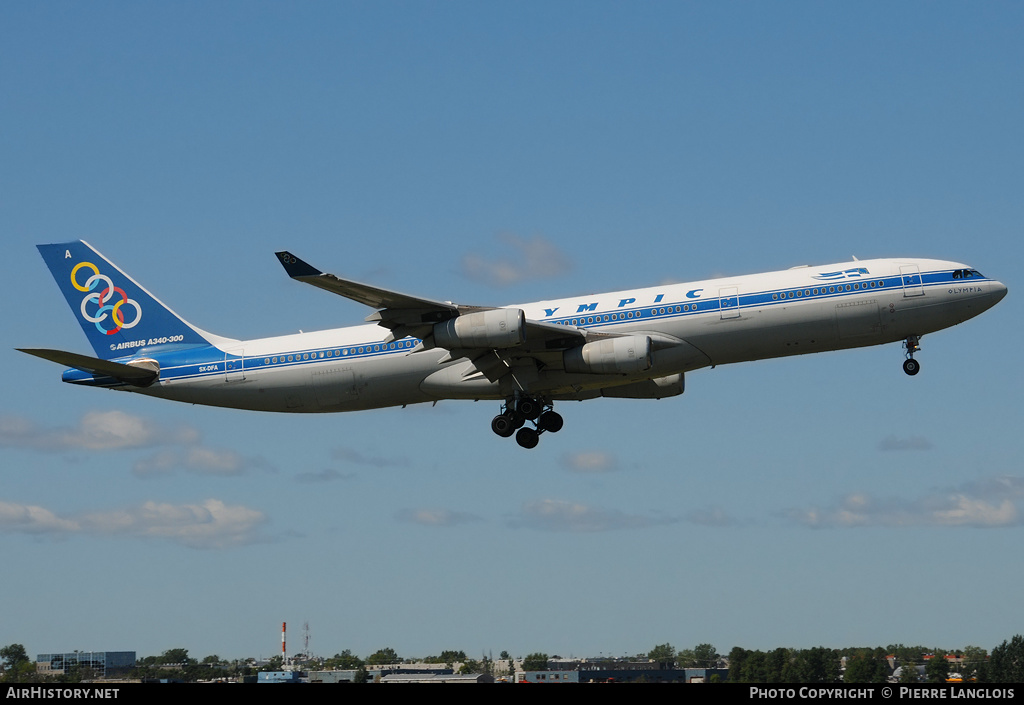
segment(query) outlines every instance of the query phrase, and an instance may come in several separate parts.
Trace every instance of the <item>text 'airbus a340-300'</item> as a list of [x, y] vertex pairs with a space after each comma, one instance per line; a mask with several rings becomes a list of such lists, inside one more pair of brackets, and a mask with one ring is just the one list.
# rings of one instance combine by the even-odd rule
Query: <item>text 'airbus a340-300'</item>
[[917, 375], [920, 337], [971, 319], [1002, 300], [1007, 287], [966, 264], [928, 259], [875, 259], [500, 307], [470, 306], [412, 296], [348, 280], [320, 271], [288, 252], [276, 253], [289, 276], [374, 308], [365, 325], [243, 341], [214, 335], [189, 324], [88, 244], [80, 241], [38, 247], [92, 345], [96, 357], [50, 349], [21, 350], [71, 368], [62, 373], [65, 382], [134, 392], [188, 403], [275, 412], [342, 412], [454, 399], [501, 401], [500, 411], [491, 422], [493, 432], [533, 449], [543, 433], [560, 431], [564, 419], [552, 409], [556, 401], [604, 398], [658, 399], [683, 394], [685, 373], [709, 366], [904, 341], [906, 374]]

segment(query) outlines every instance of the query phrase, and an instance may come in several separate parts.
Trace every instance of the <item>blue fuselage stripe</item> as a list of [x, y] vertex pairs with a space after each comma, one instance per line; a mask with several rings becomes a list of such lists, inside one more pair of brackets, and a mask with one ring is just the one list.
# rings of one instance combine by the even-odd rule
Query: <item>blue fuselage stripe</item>
[[[977, 275], [968, 279], [956, 278], [955, 274], [964, 270], [947, 270], [914, 274], [825, 281], [810, 285], [773, 289], [736, 295], [684, 300], [603, 311], [588, 312], [587, 316], [577, 315], [542, 319], [546, 322], [591, 329], [615, 327], [649, 321], [691, 317], [707, 314], [787, 305], [803, 301], [819, 301], [882, 294], [897, 294], [911, 288], [929, 289], [954, 284], [971, 284], [994, 281]], [[210, 345], [162, 354], [156, 351], [150, 351], [145, 355], [160, 360], [160, 380], [173, 381], [192, 380], [259, 371], [378, 358], [408, 354], [418, 349], [423, 340], [407, 338], [389, 343], [374, 341], [352, 345], [307, 348], [264, 355], [237, 356]], [[88, 373], [77, 370], [67, 370], [65, 381], [88, 382], [95, 379]], [[718, 293], [731, 288], [724, 279]], [[101, 380], [93, 383], [114, 387]], [[187, 361], [178, 362], [183, 355]]]

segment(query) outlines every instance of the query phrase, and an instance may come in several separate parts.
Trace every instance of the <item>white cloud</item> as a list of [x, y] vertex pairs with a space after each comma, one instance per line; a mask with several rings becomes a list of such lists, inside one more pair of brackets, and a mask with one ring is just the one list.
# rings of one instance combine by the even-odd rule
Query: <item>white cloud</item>
[[0, 416], [0, 447], [24, 448], [45, 452], [70, 452], [83, 451], [102, 452], [154, 448], [158, 451], [134, 462], [132, 472], [138, 477], [148, 477], [171, 474], [180, 469], [196, 474], [234, 476], [255, 468], [270, 468], [261, 458], [244, 456], [231, 450], [212, 448], [202, 445], [199, 430], [185, 425], [165, 425], [143, 417], [115, 411], [92, 411], [84, 413], [75, 426], [46, 428], [26, 418], [14, 415]]
[[349, 479], [355, 477], [355, 473], [341, 473], [340, 471], [332, 469], [325, 469], [318, 472], [303, 472], [295, 476], [296, 481], [303, 483], [318, 483]]
[[348, 463], [360, 465], [364, 465], [377, 468], [405, 466], [409, 464], [405, 458], [389, 458], [381, 456], [368, 456], [354, 449], [345, 447], [340, 447], [332, 450], [332, 458]]
[[198, 441], [199, 435], [195, 429], [183, 426], [170, 427], [161, 425], [147, 419], [116, 411], [92, 411], [84, 414], [76, 426], [69, 428], [43, 428], [25, 418], [11, 415], [0, 417], [0, 446], [27, 448], [43, 451], [57, 451], [80, 450], [103, 451], [150, 447], [171, 444], [190, 444]]
[[1016, 506], [1008, 499], [998, 503], [998, 505], [961, 495], [950, 498], [951, 505], [944, 509], [938, 509], [934, 511], [934, 517], [937, 524], [947, 526], [961, 526], [992, 527], [1011, 526], [1019, 524], [1018, 512]]
[[180, 465], [180, 454], [175, 451], [162, 451], [138, 460], [133, 464], [132, 473], [139, 477], [151, 477], [172, 474]]
[[235, 476], [244, 474], [248, 469], [269, 469], [269, 465], [264, 460], [254, 457], [247, 457], [230, 450], [208, 448], [204, 446], [193, 446], [188, 448], [172, 450], [165, 450], [138, 460], [134, 463], [132, 473], [140, 477], [150, 477], [171, 474], [180, 468], [196, 475]]
[[614, 456], [606, 452], [592, 451], [565, 455], [562, 459], [563, 466], [573, 472], [582, 473], [600, 473], [611, 472], [617, 469], [617, 462]]
[[200, 504], [175, 505], [150, 501], [139, 507], [118, 513], [108, 512], [89, 515], [83, 520], [96, 530], [114, 534], [125, 533], [138, 536], [164, 538], [197, 548], [222, 548], [227, 546], [250, 543], [255, 540], [254, 529], [265, 521], [264, 513], [242, 506], [231, 506], [218, 499], [209, 499]]
[[553, 243], [538, 235], [530, 239], [524, 239], [516, 235], [508, 233], [498, 236], [499, 241], [513, 250], [513, 256], [509, 258], [488, 258], [475, 253], [466, 254], [462, 260], [462, 269], [465, 275], [472, 279], [498, 286], [505, 286], [531, 279], [553, 278], [562, 275], [571, 268], [568, 258]]
[[509, 519], [509, 524], [514, 527], [534, 528], [540, 530], [564, 532], [596, 532], [623, 529], [643, 528], [661, 524], [674, 523], [675, 519], [661, 518], [627, 514], [616, 510], [589, 506], [584, 504], [552, 499], [543, 499], [524, 504], [519, 514]]
[[1024, 478], [1004, 476], [969, 483], [958, 488], [930, 493], [919, 499], [880, 499], [865, 493], [849, 494], [830, 507], [793, 508], [783, 513], [789, 519], [812, 528], [878, 526], [892, 527], [913, 526], [990, 528], [1017, 526], [1022, 524], [1021, 512], [1015, 501], [1024, 496]]
[[216, 499], [208, 499], [199, 504], [172, 504], [149, 501], [142, 505], [62, 517], [49, 510], [39, 506], [0, 502], [0, 533], [48, 534], [55, 537], [78, 536], [126, 536], [142, 538], [161, 538], [195, 548], [221, 548], [252, 543], [262, 540], [256, 531], [267, 519], [262, 512], [239, 505], [233, 506]]
[[1007, 498], [1011, 499], [1024, 498], [1024, 477], [1014, 476], [996, 476], [985, 478], [967, 483], [959, 489], [963, 492], [971, 496], [995, 498]]
[[0, 531], [7, 532], [42, 534], [77, 531], [78, 525], [73, 521], [61, 518], [45, 508], [33, 505], [24, 505], [0, 501]]
[[690, 512], [685, 516], [685, 520], [692, 523], [704, 526], [717, 527], [734, 526], [738, 523], [731, 517], [720, 507], [709, 507], [709, 508], [694, 510]]
[[424, 509], [405, 509], [398, 512], [395, 516], [399, 521], [433, 527], [448, 527], [481, 521], [481, 518], [471, 513], [457, 512], [445, 509]]

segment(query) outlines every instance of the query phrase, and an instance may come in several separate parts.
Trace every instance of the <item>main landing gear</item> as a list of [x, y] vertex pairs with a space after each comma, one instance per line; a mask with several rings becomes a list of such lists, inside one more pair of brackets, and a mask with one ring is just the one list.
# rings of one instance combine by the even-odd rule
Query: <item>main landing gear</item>
[[920, 370], [920, 364], [914, 358], [914, 353], [920, 351], [919, 336], [911, 335], [904, 341], [903, 346], [906, 350], [906, 359], [903, 364], [903, 369], [906, 374], [912, 376], [916, 375]]
[[[555, 433], [563, 428], [563, 419], [558, 413], [554, 412], [552, 403], [540, 398], [522, 396], [517, 398], [510, 399], [503, 405], [501, 413], [492, 419], [491, 426], [493, 432], [502, 437], [509, 437], [515, 434], [517, 443], [524, 448], [533, 448], [537, 446], [540, 434], [546, 432]], [[527, 426], [528, 421], [533, 427]]]

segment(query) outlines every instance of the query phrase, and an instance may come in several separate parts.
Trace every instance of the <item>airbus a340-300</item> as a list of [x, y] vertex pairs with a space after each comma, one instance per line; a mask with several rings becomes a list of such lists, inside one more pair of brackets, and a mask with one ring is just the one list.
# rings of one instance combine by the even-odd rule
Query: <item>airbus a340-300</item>
[[992, 307], [1006, 295], [1007, 287], [963, 263], [905, 258], [859, 261], [501, 307], [461, 305], [403, 294], [324, 273], [288, 252], [276, 253], [289, 276], [374, 308], [367, 325], [243, 341], [213, 335], [186, 322], [84, 241], [39, 246], [39, 250], [94, 348], [95, 357], [51, 349], [22, 350], [71, 368], [62, 373], [64, 382], [129, 391], [189, 403], [276, 412], [341, 412], [453, 399], [498, 399], [501, 409], [491, 422], [493, 433], [535, 448], [542, 433], [560, 431], [564, 419], [552, 409], [555, 402], [606, 397], [655, 399], [683, 394], [685, 373], [708, 366], [904, 341], [906, 374], [917, 375], [920, 336], [961, 323]]

